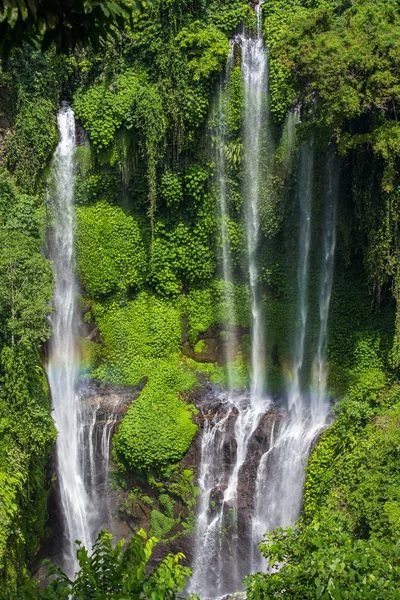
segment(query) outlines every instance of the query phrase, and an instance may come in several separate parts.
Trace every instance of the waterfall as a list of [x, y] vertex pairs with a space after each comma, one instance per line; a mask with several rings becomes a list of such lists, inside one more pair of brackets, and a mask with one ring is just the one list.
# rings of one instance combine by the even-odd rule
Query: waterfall
[[308, 284], [309, 262], [311, 231], [311, 206], [313, 186], [313, 170], [314, 154], [313, 149], [308, 143], [302, 143], [301, 150], [299, 181], [299, 205], [300, 209], [299, 230], [299, 258], [297, 278], [298, 284], [298, 312], [295, 336], [294, 358], [292, 370], [292, 381], [290, 386], [288, 399], [289, 411], [293, 409], [302, 412], [302, 399], [299, 379], [304, 357], [304, 349], [308, 312]]
[[[199, 594], [201, 598], [214, 597], [232, 589], [237, 583], [237, 578], [226, 575], [223, 563], [223, 530], [227, 509], [224, 495], [218, 506], [213, 497], [229, 487], [229, 469], [224, 469], [224, 446], [230, 434], [229, 428], [238, 399], [233, 390], [232, 364], [234, 359], [234, 341], [231, 334], [224, 348], [227, 371], [228, 391], [219, 396], [220, 407], [211, 420], [207, 413], [208, 405], [203, 412], [205, 422], [202, 436], [199, 484], [200, 493], [198, 507], [193, 575], [190, 586], [191, 592]], [[226, 139], [225, 124], [226, 80], [229, 74], [233, 56], [232, 51], [227, 61], [226, 76], [220, 86], [218, 97], [217, 123], [215, 133], [215, 151], [217, 192], [222, 246], [221, 251], [222, 272], [226, 297], [226, 321], [232, 324], [236, 322], [233, 288], [233, 271], [229, 251], [228, 216], [225, 149]]]
[[73, 110], [64, 103], [58, 114], [59, 143], [55, 151], [52, 168], [52, 180], [50, 201], [53, 214], [54, 229], [50, 243], [50, 256], [53, 261], [53, 268], [55, 280], [54, 311], [52, 318], [53, 333], [50, 344], [50, 354], [48, 368], [48, 376], [54, 410], [54, 417], [58, 431], [56, 448], [58, 475], [66, 541], [64, 553], [68, 570], [71, 574], [77, 565], [75, 555], [75, 540], [79, 539], [88, 547], [91, 541], [88, 523], [89, 500], [85, 487], [79, 453], [78, 437], [79, 433], [79, 400], [76, 394], [79, 356], [77, 346], [77, 333], [78, 317], [76, 303], [77, 294], [75, 277], [74, 228], [75, 143], [75, 123]]
[[244, 194], [247, 240], [252, 323], [251, 324], [251, 371], [250, 402], [244, 405], [241, 398], [235, 405], [239, 415], [235, 423], [235, 437], [237, 444], [236, 461], [224, 497], [224, 503], [236, 511], [237, 491], [240, 471], [246, 459], [249, 440], [253, 434], [268, 406], [268, 401], [264, 396], [265, 380], [265, 350], [263, 314], [260, 295], [257, 257], [260, 235], [260, 227], [259, 210], [262, 144], [262, 131], [265, 120], [267, 93], [267, 55], [261, 30], [261, 3], [255, 9], [257, 27], [255, 35], [243, 34], [240, 38], [242, 49], [242, 70], [244, 90], [244, 141], [245, 179]]
[[313, 378], [311, 398], [311, 409], [313, 422], [317, 422], [323, 420], [326, 407], [326, 386], [327, 382], [326, 359], [327, 339], [328, 319], [333, 280], [334, 262], [336, 243], [336, 213], [338, 194], [338, 186], [339, 178], [337, 161], [333, 149], [329, 147], [324, 180], [325, 184], [323, 197], [324, 205], [322, 240], [322, 250], [320, 276], [319, 309], [320, 323], [317, 351], [313, 366]]
[[264, 327], [260, 298], [259, 282], [257, 262], [257, 253], [259, 246], [260, 230], [259, 209], [262, 137], [266, 108], [268, 73], [267, 55], [261, 30], [261, 3], [255, 7], [257, 29], [254, 36], [242, 35], [242, 68], [244, 88], [244, 146], [245, 168], [245, 216], [247, 235], [249, 274], [249, 279], [251, 296], [252, 332], [252, 368], [250, 393], [251, 397], [251, 403], [254, 407], [259, 406], [262, 410], [262, 399], [265, 386], [264, 375], [265, 364]]
[[[232, 376], [228, 373], [228, 391], [218, 394], [202, 408], [203, 428], [199, 484], [200, 490], [197, 524], [195, 554], [190, 592], [199, 594], [203, 600], [214, 599], [241, 588], [242, 575], [267, 567], [257, 548], [266, 530], [295, 524], [301, 511], [306, 462], [313, 442], [328, 422], [330, 407], [326, 391], [326, 355], [329, 305], [332, 287], [335, 244], [335, 211], [337, 191], [337, 174], [333, 154], [329, 155], [323, 193], [323, 227], [319, 295], [319, 335], [313, 366], [311, 392], [304, 384], [304, 362], [308, 322], [309, 287], [314, 169], [314, 151], [312, 143], [302, 143], [300, 148], [297, 197], [299, 205], [299, 217], [296, 314], [293, 323], [293, 338], [291, 374], [287, 389], [287, 405], [275, 404], [266, 395], [267, 384], [265, 375], [266, 345], [258, 263], [261, 233], [259, 207], [263, 191], [263, 179], [270, 166], [272, 148], [268, 114], [268, 58], [261, 31], [261, 5], [255, 7], [257, 28], [253, 34], [246, 32], [235, 37], [234, 43], [241, 45], [242, 55], [241, 65], [244, 94], [243, 125], [244, 164], [243, 175], [244, 216], [247, 236], [248, 277], [251, 303], [251, 373], [249, 394], [240, 394], [232, 390]], [[219, 208], [221, 227], [223, 273], [226, 289], [232, 284], [233, 275], [229, 255], [227, 223], [228, 218], [224, 127], [217, 129], [217, 151], [216, 156]], [[234, 359], [228, 347], [226, 357], [228, 364]], [[294, 115], [288, 126], [288, 135], [294, 135], [290, 129], [295, 119]], [[223, 113], [222, 90], [218, 109]], [[231, 316], [235, 307], [227, 306]]]
[[96, 536], [103, 528], [112, 529], [113, 525], [111, 517], [112, 513], [109, 485], [111, 446], [112, 435], [121, 418], [120, 409], [124, 401], [123, 398], [116, 397], [110, 400], [104, 399], [101, 403], [99, 398], [93, 395], [92, 390], [83, 386], [79, 394], [79, 409], [78, 416], [79, 430], [78, 434], [81, 471], [87, 495], [90, 501], [91, 513], [88, 522], [91, 545], [95, 540]]
[[[226, 82], [225, 77], [220, 86], [218, 97], [218, 106], [215, 149], [216, 173], [221, 236], [222, 240], [222, 271], [226, 301], [226, 313], [225, 317], [228, 323], [233, 324], [236, 322], [235, 313], [232, 263], [229, 251], [229, 241], [228, 224], [229, 216], [227, 202], [226, 165], [225, 152], [226, 137], [225, 128], [225, 111], [226, 93], [225, 95]], [[230, 333], [228, 340], [225, 346], [225, 357], [227, 368], [228, 389], [233, 390], [233, 383], [232, 364], [235, 358], [233, 333]], [[228, 77], [233, 59], [233, 51], [228, 57], [226, 72]]]
[[333, 151], [329, 153], [324, 181], [323, 202], [324, 206], [319, 303], [320, 322], [319, 326], [318, 345], [313, 367], [313, 378], [310, 403], [309, 395], [300, 386], [300, 372], [303, 365], [304, 349], [308, 310], [307, 285], [309, 266], [313, 169], [313, 149], [304, 143], [301, 149], [301, 160], [299, 184], [299, 200], [300, 208], [298, 282], [298, 323], [295, 337], [294, 358], [291, 383], [288, 395], [288, 408], [273, 444], [261, 459], [257, 473], [255, 510], [252, 524], [253, 538], [253, 572], [265, 567], [265, 563], [254, 548], [266, 530], [293, 525], [300, 515], [305, 475], [305, 465], [313, 442], [328, 422], [330, 407], [326, 389], [326, 354], [329, 306], [332, 288], [336, 231], [336, 210], [338, 175]]
[[[201, 599], [214, 598], [225, 591], [225, 575], [222, 563], [223, 555], [223, 542], [222, 531], [224, 516], [224, 508], [223, 503], [218, 507], [215, 497], [221, 492], [229, 474], [224, 456], [224, 447], [229, 435], [229, 423], [232, 412], [231, 394], [229, 392], [220, 398], [221, 403], [214, 417], [210, 419], [205, 409], [204, 414], [205, 423], [202, 435], [200, 472], [198, 484], [200, 491], [196, 529], [196, 541], [193, 574], [190, 584], [190, 591], [199, 595]], [[226, 590], [233, 589], [228, 586]]]
[[305, 461], [316, 433], [309, 425], [307, 414], [306, 398], [301, 389], [300, 382], [300, 374], [303, 363], [308, 310], [308, 281], [311, 229], [311, 207], [313, 183], [313, 148], [304, 142], [301, 147], [298, 191], [299, 209], [299, 228], [297, 286], [298, 304], [294, 340], [292, 373], [288, 393], [288, 409], [281, 422], [270, 449], [262, 457], [257, 472], [255, 509], [252, 522], [253, 548], [253, 561], [252, 568], [254, 572], [266, 566], [255, 545], [260, 541], [265, 531], [279, 526], [284, 527], [295, 522], [300, 514], [304, 479]]
[[53, 333], [50, 343], [48, 375], [55, 420], [58, 432], [56, 447], [57, 466], [64, 534], [65, 539], [62, 548], [62, 566], [69, 575], [73, 575], [77, 567], [75, 540], [80, 540], [87, 548], [91, 547], [99, 531], [106, 526], [111, 527], [111, 510], [108, 486], [110, 463], [111, 438], [119, 417], [118, 409], [122, 401], [118, 397], [111, 400], [105, 408], [85, 383], [78, 386], [79, 366], [78, 331], [80, 321], [77, 306], [77, 287], [75, 273], [74, 233], [75, 137], [75, 123], [73, 109], [64, 102], [58, 115], [59, 142], [54, 155], [49, 191], [49, 202], [52, 210], [53, 228], [49, 244], [55, 280], [54, 311], [51, 318]]
[[[247, 457], [249, 443], [269, 405], [269, 401], [264, 397], [265, 387], [264, 375], [265, 357], [263, 326], [257, 259], [260, 236], [259, 210], [262, 138], [267, 97], [267, 55], [261, 31], [261, 5], [256, 5], [257, 28], [254, 36], [247, 32], [234, 39], [242, 48], [242, 71], [244, 90], [245, 217], [248, 246], [249, 281], [251, 294], [252, 336], [252, 353], [250, 397], [233, 393], [230, 365], [234, 357], [228, 345], [227, 354], [229, 392], [221, 398], [223, 408], [210, 420], [204, 415], [206, 420], [202, 439], [200, 476], [199, 481], [200, 492], [193, 576], [190, 587], [190, 592], [199, 594], [203, 599], [216, 597], [241, 587], [241, 581], [246, 568], [247, 558], [240, 556], [238, 530], [238, 490], [240, 474]], [[223, 129], [220, 125], [217, 130], [217, 152], [216, 156], [222, 243], [222, 258], [225, 289], [228, 289], [233, 279], [228, 247], [226, 188], [225, 139]], [[224, 468], [223, 452], [230, 439], [234, 445], [234, 464], [231, 470]], [[223, 88], [219, 96], [220, 119], [223, 124]], [[234, 306], [228, 305], [228, 318], [234, 315]], [[228, 554], [228, 559], [223, 559], [223, 553]], [[229, 540], [226, 533], [230, 529]], [[217, 503], [211, 498], [217, 497]]]

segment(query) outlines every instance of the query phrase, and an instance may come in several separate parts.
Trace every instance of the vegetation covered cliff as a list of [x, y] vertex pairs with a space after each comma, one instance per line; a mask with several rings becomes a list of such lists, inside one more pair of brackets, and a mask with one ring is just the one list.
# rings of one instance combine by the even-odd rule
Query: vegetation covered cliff
[[[75, 49], [67, 55], [22, 48], [2, 59], [0, 74], [0, 341], [1, 345], [0, 400], [2, 407], [0, 453], [0, 568], [2, 589], [14, 589], [44, 536], [47, 490], [46, 465], [56, 434], [50, 414], [50, 399], [44, 370], [52, 285], [51, 266], [46, 257], [46, 227], [50, 236], [46, 181], [57, 138], [55, 115], [61, 98], [71, 102], [79, 124], [80, 145], [77, 151], [76, 244], [82, 318], [82, 374], [102, 384], [145, 385], [137, 401], [132, 402], [114, 438], [115, 484], [131, 493], [125, 509], [138, 504], [149, 502], [151, 532], [164, 541], [192, 530], [196, 491], [192, 472], [179, 465], [196, 435], [194, 398], [197, 389], [206, 379], [225, 385], [227, 374], [220, 348], [233, 331], [241, 332], [234, 365], [236, 387], [247, 387], [250, 353], [246, 246], [243, 219], [243, 87], [239, 51], [235, 49], [224, 100], [225, 110], [229, 250], [236, 278], [228, 293], [221, 280], [221, 231], [216, 188], [215, 137], [221, 115], [217, 99], [230, 49], [229, 39], [244, 26], [254, 28], [254, 13], [244, 0], [156, 0], [97, 48]], [[399, 580], [400, 476], [398, 469], [399, 363], [399, 190], [400, 18], [398, 2], [359, 0], [267, 0], [263, 7], [263, 21], [269, 57], [270, 116], [273, 152], [260, 203], [262, 239], [259, 267], [268, 334], [266, 362], [271, 395], [283, 394], [292, 336], [298, 225], [297, 187], [300, 142], [311, 139], [317, 151], [312, 218], [320, 222], [327, 147], [334, 146], [340, 162], [337, 246], [328, 338], [329, 388], [337, 404], [335, 421], [314, 447], [308, 468], [301, 526], [292, 532], [271, 534], [265, 551], [272, 561], [287, 561], [279, 573], [256, 575], [248, 580], [248, 598], [267, 598], [283, 589], [290, 598], [395, 598]], [[318, 306], [316, 300], [320, 230], [316, 225], [312, 232], [310, 282], [310, 341], [317, 337]], [[234, 301], [236, 321], [226, 322], [226, 304]], [[181, 515], [173, 508], [176, 504], [187, 506]]]

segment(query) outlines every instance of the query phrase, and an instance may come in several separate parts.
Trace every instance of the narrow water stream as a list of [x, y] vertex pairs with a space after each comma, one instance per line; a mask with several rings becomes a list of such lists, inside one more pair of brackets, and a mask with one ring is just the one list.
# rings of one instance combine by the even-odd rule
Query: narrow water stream
[[60, 109], [57, 119], [59, 134], [59, 141], [53, 160], [49, 199], [53, 218], [53, 230], [50, 243], [50, 257], [53, 261], [53, 267], [55, 279], [54, 310], [52, 317], [53, 334], [50, 344], [50, 358], [48, 366], [48, 375], [55, 420], [58, 431], [56, 449], [59, 484], [61, 498], [65, 540], [64, 548], [65, 566], [69, 573], [73, 573], [76, 567], [75, 548], [75, 540], [80, 539], [87, 547], [91, 541], [89, 522], [89, 499], [85, 488], [78, 444], [79, 428], [79, 400], [76, 394], [76, 385], [79, 372], [79, 352], [77, 347], [78, 335], [77, 289], [75, 273], [74, 233], [75, 220], [74, 213], [75, 153], [76, 146], [74, 113], [68, 105], [64, 104]]
[[111, 508], [109, 488], [111, 437], [119, 418], [120, 401], [117, 397], [103, 407], [98, 396], [93, 397], [86, 383], [78, 381], [80, 360], [79, 341], [80, 318], [77, 303], [77, 286], [75, 270], [74, 234], [75, 228], [74, 198], [75, 178], [75, 157], [76, 145], [74, 112], [66, 102], [61, 106], [57, 119], [59, 133], [59, 142], [54, 155], [49, 186], [49, 202], [52, 215], [52, 227], [49, 244], [55, 280], [54, 309], [52, 316], [53, 333], [50, 344], [48, 375], [55, 421], [58, 432], [56, 447], [58, 486], [60, 495], [63, 535], [63, 540], [59, 540], [61, 566], [72, 577], [78, 566], [76, 556], [76, 540], [80, 541], [90, 549], [99, 531], [105, 527], [111, 528]]

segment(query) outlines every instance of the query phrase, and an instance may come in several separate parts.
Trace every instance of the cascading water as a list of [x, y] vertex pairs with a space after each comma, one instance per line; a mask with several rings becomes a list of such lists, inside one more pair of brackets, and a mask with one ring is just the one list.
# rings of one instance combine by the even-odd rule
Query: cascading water
[[[217, 123], [215, 145], [215, 153], [219, 211], [222, 248], [221, 256], [222, 262], [222, 272], [224, 284], [226, 301], [226, 321], [233, 324], [236, 321], [233, 289], [233, 272], [231, 259], [229, 251], [229, 244], [228, 223], [229, 215], [227, 203], [226, 165], [225, 152], [225, 113], [224, 106], [226, 99], [226, 81], [222, 81], [218, 96], [218, 106]], [[227, 371], [228, 389], [233, 390], [233, 383], [232, 364], [235, 357], [234, 346], [235, 346], [231, 331], [228, 340], [225, 346], [225, 358], [227, 366]], [[227, 65], [227, 74], [228, 76], [232, 65], [233, 53], [231, 52], [228, 58]]]
[[[193, 578], [191, 582], [191, 591], [204, 598], [221, 594], [227, 585], [230, 590], [231, 580], [227, 583], [222, 563], [223, 549], [223, 541], [222, 530], [224, 525], [225, 509], [224, 501], [212, 511], [213, 496], [225, 488], [229, 477], [229, 464], [224, 470], [224, 447], [229, 435], [229, 427], [235, 406], [236, 396], [233, 392], [233, 382], [232, 365], [234, 358], [234, 341], [230, 331], [228, 341], [224, 346], [227, 369], [228, 391], [218, 396], [219, 407], [211, 420], [207, 413], [209, 407], [205, 407], [203, 414], [205, 421], [202, 438], [201, 451], [201, 465], [199, 479], [200, 498], [199, 496]], [[225, 148], [225, 121], [226, 81], [222, 81], [218, 96], [217, 124], [215, 132], [215, 146], [216, 178], [221, 237], [221, 259], [226, 301], [226, 321], [232, 323], [236, 321], [233, 294], [233, 286], [232, 265], [229, 251], [228, 218]], [[229, 75], [233, 54], [228, 57], [227, 75]]]
[[313, 167], [314, 157], [313, 148], [303, 142], [301, 149], [301, 159], [299, 178], [299, 203], [300, 207], [299, 232], [299, 258], [297, 278], [298, 282], [298, 321], [296, 329], [293, 366], [292, 369], [292, 381], [289, 388], [289, 394], [288, 398], [289, 412], [292, 408], [302, 410], [302, 400], [300, 384], [300, 373], [303, 365], [305, 340], [308, 312], [308, 282], [309, 262], [311, 231], [311, 209], [313, 178]]
[[241, 40], [242, 50], [242, 68], [244, 88], [244, 149], [245, 171], [245, 216], [247, 235], [249, 274], [252, 320], [252, 343], [251, 347], [252, 357], [252, 367], [250, 393], [252, 406], [263, 408], [263, 396], [265, 385], [265, 364], [264, 325], [260, 297], [257, 262], [257, 252], [259, 247], [260, 229], [259, 210], [262, 138], [266, 111], [268, 76], [268, 66], [267, 55], [261, 30], [261, 3], [255, 7], [257, 33], [253, 36], [244, 35]]
[[[311, 239], [311, 212], [314, 172], [314, 153], [312, 144], [301, 144], [298, 193], [299, 205], [299, 258], [297, 276], [297, 313], [294, 327], [291, 378], [287, 393], [287, 409], [278, 409], [266, 395], [264, 318], [259, 286], [258, 257], [261, 233], [259, 211], [263, 177], [268, 170], [272, 145], [268, 126], [268, 59], [261, 32], [261, 5], [255, 7], [257, 27], [256, 33], [238, 35], [233, 42], [241, 46], [244, 108], [243, 123], [244, 184], [243, 188], [251, 305], [251, 374], [249, 395], [234, 393], [229, 377], [230, 389], [205, 403], [199, 484], [200, 493], [193, 578], [190, 591], [199, 594], [205, 600], [219, 597], [241, 588], [241, 579], [246, 572], [255, 571], [266, 566], [256, 547], [266, 530], [294, 523], [300, 515], [306, 462], [313, 442], [328, 420], [330, 408], [326, 392], [326, 361], [327, 323], [332, 285], [335, 242], [335, 212], [337, 177], [332, 159], [328, 161], [328, 174], [325, 180], [321, 276], [319, 296], [320, 323], [311, 394], [304, 387], [304, 361], [308, 314], [308, 285]], [[220, 150], [216, 157], [221, 221], [222, 251], [225, 285], [232, 283], [232, 276], [227, 240], [226, 168], [223, 149], [225, 142], [222, 131], [216, 131]], [[226, 357], [229, 363], [232, 359], [228, 352]]]
[[334, 261], [336, 244], [336, 212], [338, 193], [338, 185], [339, 179], [337, 161], [333, 149], [329, 147], [325, 176], [324, 199], [323, 233], [322, 238], [322, 254], [320, 280], [319, 309], [320, 325], [317, 351], [313, 366], [313, 380], [311, 398], [311, 409], [313, 421], [318, 422], [323, 418], [325, 407], [326, 385], [327, 381], [326, 360], [327, 336], [328, 320], [333, 280]]
[[[263, 311], [260, 297], [257, 255], [259, 247], [260, 229], [259, 211], [262, 141], [262, 133], [266, 118], [267, 88], [268, 74], [267, 55], [261, 31], [261, 3], [255, 7], [256, 21], [256, 31], [254, 35], [243, 34], [239, 39], [242, 50], [242, 70], [244, 90], [244, 164], [245, 175], [244, 194], [248, 257], [250, 294], [251, 298], [251, 365], [250, 402], [243, 404], [242, 398], [236, 405], [238, 412], [234, 432], [237, 445], [236, 460], [229, 482], [224, 494], [224, 503], [237, 512], [237, 496], [240, 471], [246, 459], [249, 442], [269, 404], [264, 395], [265, 389], [265, 348]], [[237, 559], [232, 561], [237, 565]]]
[[54, 310], [52, 317], [53, 334], [51, 339], [48, 369], [48, 376], [58, 433], [56, 448], [59, 482], [66, 543], [64, 550], [66, 567], [71, 574], [76, 567], [75, 548], [75, 540], [79, 539], [88, 547], [91, 541], [88, 523], [89, 499], [86, 493], [80, 461], [78, 440], [79, 426], [79, 400], [75, 391], [78, 374], [77, 322], [75, 266], [74, 247], [74, 208], [73, 204], [75, 179], [75, 126], [74, 113], [68, 105], [64, 104], [60, 110], [57, 119], [59, 134], [59, 142], [55, 152], [52, 169], [51, 204], [53, 215], [54, 228], [50, 246], [50, 256], [52, 260], [55, 279]]
[[84, 483], [91, 506], [91, 514], [88, 523], [90, 530], [91, 543], [93, 543], [98, 532], [105, 527], [109, 530], [114, 526], [111, 519], [112, 509], [110, 500], [109, 487], [111, 444], [112, 436], [121, 418], [120, 410], [124, 400], [118, 397], [109, 402], [91, 396], [91, 390], [83, 387], [79, 394], [79, 412], [78, 416], [79, 428], [78, 436], [81, 470]]
[[[257, 28], [254, 35], [245, 33], [234, 40], [242, 46], [242, 67], [244, 90], [245, 217], [248, 243], [248, 257], [252, 323], [252, 360], [250, 397], [232, 393], [232, 376], [228, 377], [230, 390], [222, 399], [222, 410], [210, 421], [206, 420], [202, 440], [201, 468], [199, 481], [201, 492], [197, 525], [194, 571], [190, 590], [203, 598], [216, 597], [241, 587], [241, 582], [245, 558], [241, 557], [242, 569], [239, 564], [237, 527], [238, 515], [237, 497], [240, 473], [247, 456], [249, 442], [270, 402], [264, 397], [264, 379], [265, 357], [263, 321], [258, 280], [257, 254], [260, 234], [258, 207], [260, 195], [261, 152], [267, 90], [267, 56], [261, 32], [261, 5], [256, 5]], [[223, 271], [225, 287], [231, 283], [232, 271], [229, 259], [227, 230], [226, 181], [223, 133], [220, 128], [217, 132], [217, 169], [221, 223]], [[230, 472], [222, 467], [221, 454], [227, 441], [233, 439], [235, 447], [235, 463]], [[222, 564], [223, 530], [231, 529], [229, 545], [226, 549], [229, 559]], [[210, 500], [213, 494], [220, 496], [217, 510], [210, 510]], [[233, 359], [227, 351], [228, 370]], [[234, 419], [234, 432], [230, 431]]]
[[[317, 352], [313, 367], [313, 382], [310, 401], [309, 395], [300, 389], [300, 372], [303, 365], [305, 336], [307, 323], [307, 286], [311, 228], [311, 211], [313, 168], [313, 149], [303, 143], [301, 153], [300, 182], [299, 191], [300, 219], [298, 282], [298, 323], [291, 383], [288, 396], [288, 410], [271, 448], [261, 459], [257, 474], [256, 495], [256, 502], [253, 520], [253, 549], [266, 530], [293, 525], [300, 515], [305, 474], [305, 464], [313, 442], [327, 423], [330, 411], [330, 405], [326, 390], [326, 356], [328, 315], [332, 288], [335, 244], [337, 186], [338, 178], [333, 152], [329, 154], [323, 194], [324, 208], [321, 273], [320, 279], [319, 302], [320, 321]], [[254, 551], [253, 572], [265, 566], [263, 560]]]
[[253, 541], [253, 572], [263, 567], [263, 561], [255, 548], [265, 531], [279, 526], [284, 527], [296, 521], [300, 513], [304, 478], [304, 468], [311, 444], [318, 431], [309, 425], [309, 411], [307, 407], [307, 399], [302, 392], [300, 384], [300, 374], [303, 364], [308, 311], [308, 281], [311, 227], [311, 209], [313, 174], [313, 148], [304, 142], [301, 148], [298, 195], [300, 208], [299, 231], [299, 257], [297, 277], [298, 289], [297, 325], [295, 330], [291, 381], [288, 392], [288, 409], [270, 448], [261, 459], [257, 473], [255, 510], [252, 523]]
[[56, 447], [58, 476], [65, 542], [62, 546], [62, 566], [69, 575], [73, 575], [77, 567], [75, 540], [80, 540], [88, 549], [92, 545], [99, 531], [106, 526], [110, 527], [111, 508], [109, 504], [108, 483], [111, 437], [118, 419], [119, 399], [115, 400], [105, 408], [101, 406], [99, 400], [92, 402], [86, 386], [81, 384], [78, 391], [79, 361], [78, 340], [79, 316], [76, 305], [77, 289], [75, 274], [74, 235], [75, 136], [74, 114], [70, 106], [63, 104], [58, 115], [59, 142], [54, 155], [50, 188], [50, 201], [54, 226], [50, 241], [50, 251], [55, 279], [54, 310], [52, 317], [53, 334], [51, 339], [48, 369], [48, 377], [58, 434]]

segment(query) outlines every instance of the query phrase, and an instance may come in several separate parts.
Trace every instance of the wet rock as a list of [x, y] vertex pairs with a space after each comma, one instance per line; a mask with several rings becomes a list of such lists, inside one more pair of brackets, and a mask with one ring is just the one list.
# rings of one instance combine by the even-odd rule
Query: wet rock
[[144, 377], [136, 386], [124, 385], [118, 385], [104, 384], [101, 382], [93, 380], [88, 383], [81, 384], [78, 392], [83, 402], [88, 406], [98, 406], [97, 416], [100, 418], [106, 412], [115, 412], [123, 416], [126, 412], [131, 402], [137, 399], [147, 382], [148, 378]]
[[[189, 330], [186, 316], [183, 316], [181, 321], [182, 343], [182, 350], [183, 354], [200, 363], [205, 362], [221, 365], [225, 364], [227, 355], [235, 357], [239, 351], [241, 338], [245, 330], [238, 326], [210, 326], [207, 331], [198, 335], [196, 342], [192, 347], [189, 338]], [[226, 351], [229, 343], [229, 353]]]

